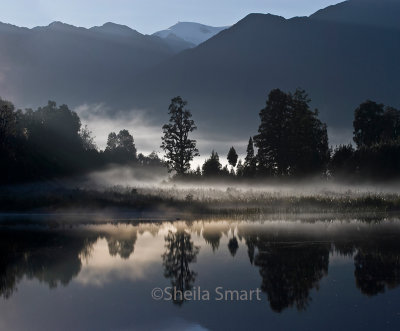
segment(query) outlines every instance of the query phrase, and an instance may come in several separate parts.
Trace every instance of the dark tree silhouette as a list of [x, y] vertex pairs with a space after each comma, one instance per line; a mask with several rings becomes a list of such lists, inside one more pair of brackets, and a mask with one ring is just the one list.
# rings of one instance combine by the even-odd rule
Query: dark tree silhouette
[[246, 151], [246, 155], [245, 160], [243, 167], [243, 175], [246, 177], [252, 177], [255, 175], [256, 171], [256, 167], [257, 165], [254, 150], [253, 138], [251, 137], [250, 137]]
[[47, 105], [36, 110], [28, 109], [24, 111], [16, 110], [11, 103], [0, 99], [0, 152], [2, 159], [0, 163], [0, 184], [53, 179], [59, 177], [81, 174], [103, 167], [109, 163], [129, 164], [135, 166], [146, 166], [159, 167], [160, 173], [164, 171], [165, 164], [154, 153], [147, 157], [142, 156], [140, 164], [137, 160], [134, 141], [128, 130], [122, 130], [117, 134], [112, 132], [109, 136], [107, 147], [104, 152], [99, 152], [90, 131], [87, 126], [82, 127], [79, 116], [65, 105], [58, 106], [55, 102], [49, 101]]
[[355, 117], [353, 122], [354, 132], [353, 140], [357, 143], [357, 147], [370, 147], [376, 144], [396, 141], [400, 136], [400, 111], [392, 107], [386, 107], [382, 104], [377, 104], [376, 102], [368, 100], [360, 105], [355, 111]]
[[[168, 235], [165, 238], [166, 245], [165, 243], [166, 252], [162, 255], [164, 271], [164, 277], [171, 279], [171, 286], [177, 291], [184, 292], [192, 289], [197, 274], [189, 268], [190, 264], [195, 262], [200, 248], [191, 241], [191, 235], [183, 230], [179, 230], [175, 233], [169, 231]], [[185, 301], [183, 296], [178, 294], [173, 300], [174, 303], [180, 305]]]
[[83, 148], [86, 151], [97, 151], [98, 148], [94, 141], [94, 137], [92, 135], [92, 130], [91, 132], [86, 124], [83, 128], [82, 126], [79, 134], [82, 142]]
[[258, 161], [260, 170], [271, 175], [275, 170], [279, 174], [286, 174], [290, 166], [289, 157], [289, 148], [290, 142], [287, 134], [289, 129], [291, 116], [290, 99], [287, 94], [278, 89], [275, 89], [270, 92], [267, 102], [266, 107], [259, 112], [261, 123], [258, 130], [259, 134], [254, 137], [255, 143], [258, 148]]
[[12, 149], [11, 142], [12, 144], [12, 139], [16, 137], [18, 133], [18, 116], [13, 105], [9, 102], [5, 101], [0, 98], [0, 149], [1, 153], [10, 153]]
[[106, 151], [110, 151], [110, 152], [117, 149], [118, 144], [118, 140], [117, 135], [115, 132], [111, 132], [108, 136], [107, 142]]
[[163, 134], [161, 148], [165, 151], [165, 155], [170, 171], [174, 170], [179, 174], [185, 174], [190, 168], [190, 163], [195, 156], [199, 156], [198, 150], [196, 147], [196, 140], [190, 139], [188, 135], [197, 128], [191, 118], [192, 116], [191, 112], [185, 108], [187, 102], [182, 100], [179, 96], [172, 99], [169, 108], [170, 119], [168, 124], [163, 125]]
[[354, 141], [358, 147], [365, 146], [370, 146], [376, 143], [380, 142], [382, 135], [383, 127], [383, 123], [384, 105], [368, 100], [360, 105], [355, 111], [355, 116], [353, 124], [354, 130]]
[[277, 89], [272, 91], [269, 96], [266, 107], [260, 111], [261, 123], [259, 127], [259, 134], [255, 136], [255, 143], [258, 148], [257, 158], [260, 170], [271, 174], [280, 176], [285, 175], [296, 175], [300, 176], [321, 172], [323, 172], [329, 159], [329, 152], [327, 128], [318, 118], [318, 110], [312, 111], [309, 106], [310, 100], [304, 90], [297, 89], [294, 94], [287, 94]]
[[382, 141], [387, 142], [395, 141], [399, 139], [400, 135], [400, 110], [398, 110], [392, 107], [386, 107], [383, 116], [383, 131], [381, 137]]
[[309, 104], [311, 101], [305, 91], [298, 89], [293, 95], [289, 94], [291, 101], [291, 105], [293, 113], [291, 123], [291, 129], [288, 133], [291, 139], [290, 144], [290, 153], [291, 160], [290, 169], [290, 173], [294, 175], [300, 175], [316, 174], [324, 172], [330, 156], [330, 153], [328, 141], [327, 126], [318, 119], [318, 110], [311, 111]]
[[236, 166], [238, 159], [238, 155], [234, 147], [231, 147], [228, 153], [227, 158], [228, 161], [231, 166], [234, 167]]
[[355, 158], [356, 158], [358, 172], [361, 178], [384, 179], [388, 180], [398, 178], [400, 175], [400, 142], [382, 142], [369, 147], [365, 146], [360, 147], [356, 152]]
[[[0, 184], [14, 179], [16, 174], [18, 174], [22, 164], [23, 164], [22, 155], [24, 152], [26, 141], [26, 136], [21, 126], [22, 113], [20, 111], [16, 111], [13, 104], [0, 98], [0, 153], [1, 157], [0, 168]], [[19, 174], [22, 178], [21, 174]]]
[[109, 162], [121, 163], [125, 163], [135, 161], [137, 158], [136, 152], [137, 153], [133, 138], [131, 134], [130, 134], [128, 130], [124, 129], [117, 134], [115, 132], [111, 132], [108, 137], [107, 146], [104, 153], [106, 157]]
[[350, 176], [355, 174], [357, 167], [355, 156], [355, 151], [351, 144], [347, 145], [341, 145], [336, 148], [333, 152], [331, 159], [329, 163], [329, 169], [333, 176], [339, 177]]
[[204, 177], [215, 177], [219, 175], [221, 171], [221, 164], [219, 161], [219, 157], [217, 152], [212, 151], [210, 158], [207, 159], [204, 163], [202, 167], [202, 172]]

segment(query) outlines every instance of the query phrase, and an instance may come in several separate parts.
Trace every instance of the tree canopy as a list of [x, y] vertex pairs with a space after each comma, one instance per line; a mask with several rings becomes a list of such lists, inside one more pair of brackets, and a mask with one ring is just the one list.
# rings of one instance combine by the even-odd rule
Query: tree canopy
[[270, 92], [265, 108], [260, 111], [260, 116], [261, 122], [258, 130], [258, 134], [254, 138], [255, 144], [258, 149], [257, 159], [260, 170], [272, 175], [280, 176], [295, 175], [300, 176], [322, 171], [329, 159], [329, 151], [327, 129], [326, 125], [318, 119], [318, 111], [310, 109], [310, 100], [304, 90], [297, 89], [294, 94], [289, 93], [285, 93], [278, 89], [275, 89]]
[[217, 152], [212, 151], [210, 158], [207, 159], [202, 166], [203, 176], [208, 177], [215, 177], [219, 175], [221, 171], [222, 166], [219, 160], [219, 156]]
[[124, 129], [117, 134], [114, 132], [112, 132], [108, 135], [107, 146], [105, 150], [105, 154], [110, 160], [114, 160], [114, 162], [123, 163], [134, 161], [137, 159], [136, 150], [133, 137], [128, 130]]
[[355, 111], [355, 115], [353, 124], [354, 130], [354, 141], [358, 147], [366, 146], [368, 147], [381, 142], [387, 142], [397, 140], [400, 136], [400, 111], [392, 107], [386, 107], [382, 104], [379, 104], [373, 101], [368, 100], [361, 104]]
[[227, 157], [228, 163], [233, 167], [235, 167], [237, 163], [238, 159], [238, 155], [234, 147], [231, 147], [229, 150]]
[[195, 156], [199, 156], [198, 150], [196, 147], [196, 140], [188, 138], [190, 133], [197, 129], [192, 118], [191, 120], [192, 115], [190, 111], [185, 108], [188, 103], [179, 96], [172, 99], [169, 108], [169, 113], [170, 117], [169, 122], [162, 127], [163, 133], [161, 148], [165, 151], [165, 155], [170, 171], [174, 170], [178, 174], [185, 174], [190, 168], [190, 163]]

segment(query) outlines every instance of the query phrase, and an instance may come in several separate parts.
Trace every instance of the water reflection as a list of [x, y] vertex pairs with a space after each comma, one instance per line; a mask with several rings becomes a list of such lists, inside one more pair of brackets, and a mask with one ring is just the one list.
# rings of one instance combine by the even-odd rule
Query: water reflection
[[196, 258], [199, 252], [200, 247], [194, 245], [190, 235], [182, 229], [177, 230], [174, 234], [171, 230], [165, 238], [166, 245], [165, 243], [166, 252], [162, 255], [164, 270], [164, 276], [169, 279], [171, 279], [171, 283], [172, 287], [176, 293], [173, 296], [173, 302], [180, 305], [184, 302], [183, 292], [191, 290], [194, 284], [197, 273], [189, 269], [189, 264], [196, 262]]
[[280, 312], [286, 308], [295, 305], [298, 310], [305, 310], [311, 301], [310, 290], [314, 288], [318, 289], [320, 280], [327, 275], [328, 271], [330, 248], [330, 244], [314, 244], [314, 245], [298, 243], [276, 243], [272, 241], [264, 235], [259, 236], [249, 236], [247, 240], [250, 242], [252, 247], [256, 247], [258, 251], [254, 259], [255, 266], [259, 267], [262, 282], [260, 287], [267, 295], [272, 309], [277, 312]]
[[64, 233], [45, 231], [24, 231], [2, 230], [0, 233], [0, 247], [1, 251], [0, 264], [0, 295], [8, 299], [16, 289], [18, 284], [25, 275], [28, 279], [35, 279], [47, 284], [51, 288], [55, 288], [60, 285], [66, 286], [71, 280], [79, 274], [82, 266], [81, 256], [89, 256], [93, 243], [97, 240], [96, 236], [89, 236], [86, 234], [63, 232]]
[[[248, 222], [206, 221], [147, 224], [149, 223], [85, 225], [76, 226], [64, 225], [51, 229], [47, 226], [13, 227], [0, 226], [0, 295], [6, 299], [11, 298], [24, 279], [35, 280], [51, 289], [68, 286], [74, 279], [79, 284], [103, 286], [123, 277], [132, 282], [142, 282], [156, 274], [180, 291], [190, 290], [209, 274], [224, 267], [225, 254], [243, 270], [257, 270], [259, 274], [258, 283], [273, 312], [282, 312], [291, 307], [303, 311], [310, 307], [323, 279], [328, 276], [330, 269], [330, 259], [334, 254], [338, 258], [352, 258], [354, 262], [354, 286], [366, 296], [374, 296], [400, 286], [400, 222], [396, 220], [384, 220], [379, 222], [345, 221], [288, 222], [282, 221]], [[229, 273], [229, 278], [244, 288], [249, 280]], [[216, 286], [224, 285], [225, 278], [212, 279]], [[179, 295], [173, 303], [181, 306], [185, 301]], [[199, 260], [203, 262], [196, 266]]]

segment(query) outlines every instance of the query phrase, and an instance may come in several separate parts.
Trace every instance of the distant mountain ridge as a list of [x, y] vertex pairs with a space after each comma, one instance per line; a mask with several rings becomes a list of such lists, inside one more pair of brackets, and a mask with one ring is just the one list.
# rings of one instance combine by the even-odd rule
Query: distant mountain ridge
[[400, 29], [399, 5], [400, 1], [398, 0], [351, 0], [339, 3], [320, 10], [309, 17], [312, 19], [340, 23], [344, 23], [356, 25], [362, 25], [393, 29]]
[[197, 46], [202, 43], [211, 38], [220, 32], [230, 27], [227, 26], [221, 27], [214, 27], [192, 22], [178, 22], [178, 23], [165, 30], [159, 31], [153, 34], [159, 37], [163, 38], [167, 38], [171, 36], [174, 36], [192, 44]]
[[289, 92], [299, 87], [306, 89], [312, 100], [312, 105], [320, 110], [320, 117], [334, 130], [351, 130], [354, 109], [367, 98], [400, 108], [399, 80], [400, 74], [400, 35], [397, 21], [392, 17], [400, 17], [400, 1], [388, 0], [351, 0], [321, 10], [308, 17], [285, 18], [268, 14], [250, 14], [231, 27], [220, 31], [196, 47], [170, 31], [164, 37], [143, 35], [132, 29], [111, 23], [89, 29], [75, 27], [56, 23], [48, 27], [29, 29], [0, 24], [0, 95], [13, 101], [19, 106], [40, 105], [51, 99], [68, 104], [72, 107], [86, 103], [104, 103], [109, 107], [111, 117], [116, 110], [145, 109], [150, 117], [160, 123], [164, 122], [170, 98], [179, 95], [188, 100], [199, 130], [208, 134], [216, 133], [243, 140], [256, 133], [260, 110], [264, 105], [269, 91], [275, 87]]
[[85, 102], [97, 102], [101, 99], [106, 100], [105, 95], [110, 96], [116, 95], [119, 87], [125, 85], [142, 71], [163, 61], [184, 49], [191, 46], [184, 42], [178, 41], [174, 43], [168, 42], [156, 36], [144, 35], [126, 26], [113, 23], [109, 23], [88, 29], [59, 22], [54, 22], [46, 26], [36, 27], [31, 29], [0, 23], [0, 95], [11, 99], [24, 106], [34, 106], [45, 103], [50, 99], [75, 105]]
[[[351, 131], [354, 109], [368, 98], [400, 108], [400, 96], [398, 92], [400, 72], [400, 34], [396, 28], [387, 28], [385, 17], [388, 10], [375, 11], [376, 7], [380, 0], [369, 0], [362, 7], [362, 16], [370, 16], [374, 11], [376, 24], [349, 24], [340, 20], [346, 15], [337, 8], [346, 12], [347, 6], [329, 7], [324, 15], [333, 19], [324, 19], [313, 16], [288, 19], [270, 14], [250, 14], [230, 28], [221, 32], [192, 50], [187, 50], [148, 70], [129, 87], [138, 106], [162, 111], [170, 96], [181, 95], [188, 99], [200, 122], [198, 127], [205, 127], [211, 132], [225, 131], [245, 139], [246, 132], [256, 132], [259, 111], [264, 105], [269, 91], [274, 88], [280, 88], [286, 91], [293, 91], [298, 87], [305, 88], [313, 101], [312, 105], [320, 110], [322, 120], [327, 122], [329, 128], [337, 132], [344, 130]], [[390, 1], [390, 13], [400, 17], [400, 0], [395, 6]], [[338, 23], [333, 20], [334, 15], [328, 15], [330, 9], [338, 13]], [[157, 91], [156, 95], [151, 97], [153, 91]], [[376, 26], [381, 21], [383, 26]]]

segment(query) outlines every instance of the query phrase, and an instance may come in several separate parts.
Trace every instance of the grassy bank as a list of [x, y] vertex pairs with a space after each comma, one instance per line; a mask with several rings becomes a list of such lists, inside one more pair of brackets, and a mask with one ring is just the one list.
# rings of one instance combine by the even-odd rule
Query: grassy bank
[[40, 213], [110, 211], [146, 213], [175, 214], [232, 215], [249, 215], [279, 213], [333, 213], [392, 212], [400, 212], [400, 195], [396, 193], [361, 192], [351, 191], [339, 192], [327, 191], [323, 192], [281, 191], [242, 189], [230, 187], [225, 189], [215, 188], [182, 188], [174, 186], [170, 187], [135, 188], [129, 187], [117, 187], [96, 190], [79, 188], [75, 189], [58, 187], [52, 188], [30, 188], [26, 189], [6, 188], [2, 189], [0, 195], [0, 213], [27, 213], [31, 212]]

